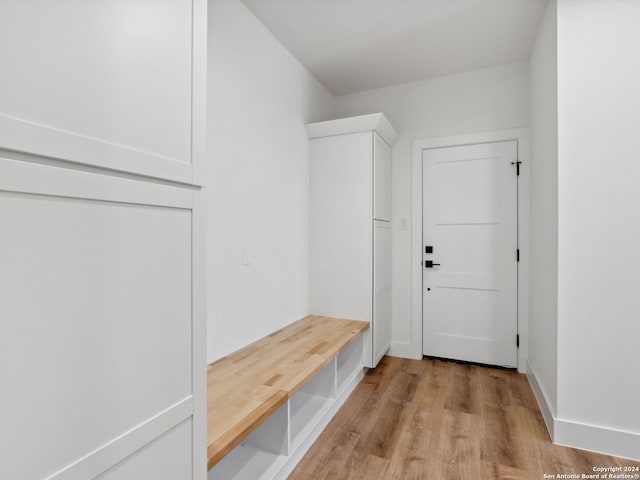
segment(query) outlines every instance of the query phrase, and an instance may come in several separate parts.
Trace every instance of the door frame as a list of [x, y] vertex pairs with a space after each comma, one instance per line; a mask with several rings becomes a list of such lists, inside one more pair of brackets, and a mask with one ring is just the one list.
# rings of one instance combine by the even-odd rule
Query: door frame
[[411, 269], [412, 273], [411, 292], [411, 341], [405, 354], [412, 358], [422, 358], [423, 346], [423, 273], [422, 269], [423, 217], [423, 158], [423, 151], [427, 149], [460, 146], [472, 144], [497, 142], [515, 140], [517, 144], [518, 160], [522, 162], [518, 179], [518, 247], [520, 251], [517, 279], [518, 283], [517, 294], [518, 310], [517, 317], [517, 329], [520, 341], [517, 360], [518, 371], [525, 374], [528, 355], [529, 320], [529, 218], [530, 213], [529, 188], [530, 132], [529, 127], [505, 130], [414, 140], [412, 144], [412, 161], [411, 172], [412, 190]]

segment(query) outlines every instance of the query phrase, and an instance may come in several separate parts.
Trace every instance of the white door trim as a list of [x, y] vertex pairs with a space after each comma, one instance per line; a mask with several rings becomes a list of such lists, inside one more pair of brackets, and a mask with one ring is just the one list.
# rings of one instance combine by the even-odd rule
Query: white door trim
[[528, 355], [529, 299], [529, 181], [530, 137], [529, 128], [514, 129], [435, 138], [413, 140], [412, 145], [412, 234], [411, 259], [412, 263], [411, 310], [411, 344], [405, 353], [410, 358], [422, 358], [422, 281], [423, 277], [422, 268], [422, 196], [422, 154], [425, 149], [512, 140], [516, 140], [518, 147], [518, 158], [521, 162], [518, 190], [518, 231], [520, 255], [520, 261], [518, 269], [518, 332], [520, 336], [520, 347], [518, 351], [518, 371], [525, 374]]

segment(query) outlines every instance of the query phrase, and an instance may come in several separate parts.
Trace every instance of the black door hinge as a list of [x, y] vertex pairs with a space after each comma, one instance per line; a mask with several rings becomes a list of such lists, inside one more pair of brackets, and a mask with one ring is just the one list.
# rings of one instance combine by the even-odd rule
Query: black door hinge
[[516, 165], [516, 173], [518, 177], [520, 174], [520, 166], [522, 162], [520, 161], [514, 161], [516, 162], [511, 162], [512, 165]]
[[520, 260], [520, 251], [518, 248], [516, 253], [517, 261], [518, 263]]
[[517, 334], [516, 337], [516, 344], [517, 348], [519, 348], [520, 342], [519, 338], [519, 334]]

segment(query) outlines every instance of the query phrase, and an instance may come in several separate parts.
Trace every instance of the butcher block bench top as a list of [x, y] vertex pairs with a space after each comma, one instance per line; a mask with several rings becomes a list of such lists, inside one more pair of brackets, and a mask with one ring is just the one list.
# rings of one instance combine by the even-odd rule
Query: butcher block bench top
[[318, 316], [308, 316], [285, 327], [213, 363], [208, 366], [208, 469], [210, 469], [280, 407], [310, 379], [327, 365], [343, 350], [369, 327], [368, 322], [338, 319]]

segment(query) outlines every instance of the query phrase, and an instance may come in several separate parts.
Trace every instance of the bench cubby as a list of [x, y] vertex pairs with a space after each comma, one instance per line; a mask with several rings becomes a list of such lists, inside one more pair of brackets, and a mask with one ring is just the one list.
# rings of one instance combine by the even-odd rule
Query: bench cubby
[[308, 435], [309, 433], [327, 413], [335, 401], [336, 395], [336, 389], [335, 362], [332, 362], [317, 374], [289, 399], [290, 424], [290, 438], [292, 450], [296, 449]]
[[249, 479], [260, 480], [272, 479], [287, 461], [289, 452], [288, 429], [288, 418], [287, 405], [285, 404], [273, 413], [257, 428], [228, 454], [209, 472], [208, 479], [229, 480], [245, 480]]
[[364, 341], [363, 336], [359, 336], [339, 354], [336, 359], [336, 367], [337, 371], [336, 375], [337, 389], [338, 394], [342, 393], [358, 374], [364, 362], [363, 358], [364, 348]]
[[208, 371], [208, 469], [208, 480], [264, 480], [285, 479], [365, 374], [363, 333], [369, 327], [366, 322], [310, 316], [292, 324], [210, 365]]

